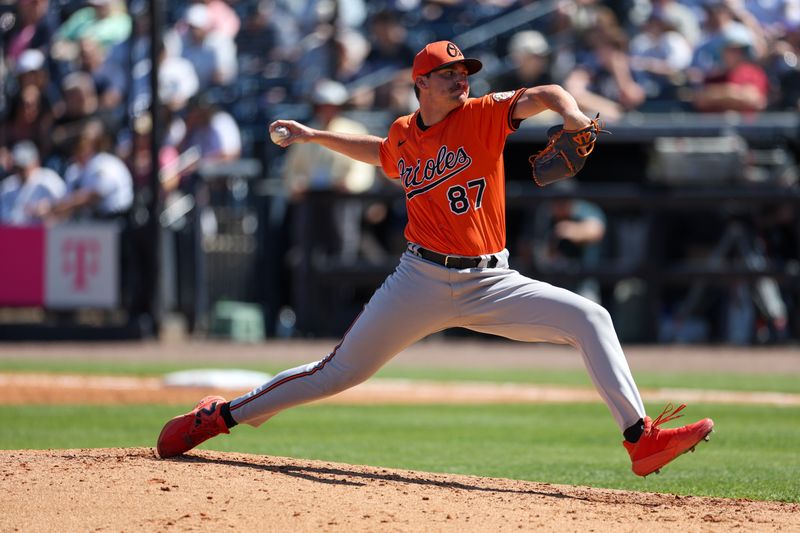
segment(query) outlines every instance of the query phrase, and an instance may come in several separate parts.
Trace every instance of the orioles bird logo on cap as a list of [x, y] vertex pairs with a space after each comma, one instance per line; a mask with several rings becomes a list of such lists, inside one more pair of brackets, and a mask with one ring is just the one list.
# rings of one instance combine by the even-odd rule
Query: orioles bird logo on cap
[[449, 56], [454, 57], [461, 55], [461, 53], [457, 46], [454, 43], [450, 42], [447, 45], [446, 50]]

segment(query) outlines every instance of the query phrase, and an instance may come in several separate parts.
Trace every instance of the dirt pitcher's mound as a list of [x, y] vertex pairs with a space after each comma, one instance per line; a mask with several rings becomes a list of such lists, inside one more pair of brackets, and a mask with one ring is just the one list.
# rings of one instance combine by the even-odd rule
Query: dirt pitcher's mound
[[173, 460], [159, 460], [149, 448], [35, 451], [0, 451], [0, 483], [4, 512], [0, 513], [0, 531], [215, 531], [493, 531], [660, 531], [787, 531], [800, 529], [800, 505], [677, 496], [564, 486], [502, 479], [436, 474], [275, 457], [200, 451]]

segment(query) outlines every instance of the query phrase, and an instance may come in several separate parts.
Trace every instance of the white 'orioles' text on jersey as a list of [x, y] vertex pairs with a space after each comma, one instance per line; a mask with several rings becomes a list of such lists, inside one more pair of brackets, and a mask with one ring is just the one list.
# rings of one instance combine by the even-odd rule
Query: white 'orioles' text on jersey
[[525, 89], [515, 91], [492, 93], [480, 98], [471, 98], [440, 122], [423, 130], [417, 123], [417, 112], [396, 119], [381, 145], [380, 154], [382, 168], [389, 177], [399, 179], [405, 192], [408, 218], [405, 234], [407, 240], [441, 253], [468, 256], [496, 253], [505, 248], [505, 182], [503, 150], [507, 136], [517, 129], [511, 117], [515, 104]]

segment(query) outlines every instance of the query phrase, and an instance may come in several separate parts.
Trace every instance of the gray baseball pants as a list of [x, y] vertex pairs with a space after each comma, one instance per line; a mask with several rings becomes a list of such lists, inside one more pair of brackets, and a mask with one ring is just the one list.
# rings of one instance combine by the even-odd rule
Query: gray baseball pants
[[258, 426], [284, 409], [330, 396], [365, 381], [399, 352], [428, 335], [452, 327], [460, 327], [526, 342], [544, 342], [574, 346], [580, 353], [594, 384], [622, 431], [646, 416], [643, 404], [608, 313], [603, 307], [570, 291], [528, 278], [508, 267], [508, 250], [496, 254], [498, 262], [495, 268], [452, 269], [425, 260], [409, 252], [404, 253], [397, 268], [374, 294], [334, 350], [324, 359], [284, 371], [265, 384], [230, 402], [231, 415], [237, 422]]

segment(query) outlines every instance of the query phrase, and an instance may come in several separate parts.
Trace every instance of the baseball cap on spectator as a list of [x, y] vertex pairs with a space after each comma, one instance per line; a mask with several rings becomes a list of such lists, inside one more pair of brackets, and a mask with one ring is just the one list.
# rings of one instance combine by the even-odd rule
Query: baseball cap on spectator
[[22, 168], [26, 168], [37, 163], [39, 160], [39, 155], [38, 150], [33, 142], [25, 140], [27, 141], [21, 141], [14, 145], [12, 149], [12, 158], [15, 166]]
[[476, 73], [482, 68], [482, 64], [478, 59], [472, 58], [465, 58], [460, 49], [453, 43], [449, 41], [438, 41], [426, 45], [416, 56], [413, 63], [412, 74], [412, 80], [416, 80], [417, 77], [427, 75], [434, 71], [451, 65], [457, 63], [462, 63], [467, 69], [469, 75]]
[[44, 67], [45, 57], [43, 53], [36, 49], [27, 49], [20, 54], [15, 69], [17, 75], [39, 70]]
[[725, 47], [740, 48], [744, 48], [750, 57], [754, 56], [754, 45], [752, 36], [749, 30], [745, 26], [737, 24], [730, 24], [723, 30], [722, 39]]
[[510, 55], [545, 55], [549, 53], [550, 49], [546, 39], [540, 32], [532, 30], [524, 30], [513, 35], [509, 42], [508, 51]]
[[207, 7], [202, 4], [192, 4], [187, 10], [185, 16], [185, 20], [190, 27], [205, 28], [209, 25], [209, 17]]
[[331, 80], [322, 80], [315, 85], [311, 93], [310, 98], [311, 102], [316, 105], [331, 105], [340, 106], [345, 104], [349, 97], [348, 91], [341, 83]]

